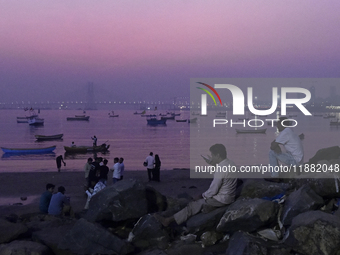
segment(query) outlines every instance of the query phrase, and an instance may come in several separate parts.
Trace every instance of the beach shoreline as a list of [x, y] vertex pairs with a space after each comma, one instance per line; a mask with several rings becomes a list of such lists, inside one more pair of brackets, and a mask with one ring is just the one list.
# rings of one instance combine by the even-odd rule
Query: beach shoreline
[[[55, 192], [57, 191], [58, 186], [64, 186], [66, 190], [65, 195], [70, 197], [72, 207], [75, 212], [81, 212], [85, 205], [87, 197], [84, 188], [85, 181], [84, 172], [77, 170], [65, 172], [45, 172], [41, 171], [31, 172], [18, 172], [12, 173], [8, 172], [0, 173], [0, 180], [2, 184], [0, 187], [0, 217], [6, 216], [12, 214], [20, 215], [30, 213], [36, 213], [40, 211], [38, 210], [40, 195], [45, 191], [45, 187], [48, 182], [56, 185]], [[168, 197], [176, 197], [182, 193], [186, 193], [191, 196], [195, 196], [203, 192], [209, 188], [211, 179], [190, 179], [190, 169], [177, 169], [173, 170], [161, 170], [161, 182], [152, 181], [148, 183], [147, 170], [124, 171], [124, 179], [136, 179], [149, 186], [153, 187], [162, 194]], [[108, 185], [112, 185], [111, 173], [109, 176]]]

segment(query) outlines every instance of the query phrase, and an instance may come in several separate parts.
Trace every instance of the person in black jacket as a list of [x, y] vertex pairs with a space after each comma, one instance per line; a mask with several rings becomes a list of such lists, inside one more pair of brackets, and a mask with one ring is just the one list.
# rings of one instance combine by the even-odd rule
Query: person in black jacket
[[160, 182], [160, 172], [161, 162], [158, 154], [156, 154], [155, 157], [155, 166], [153, 170], [153, 175], [154, 179], [152, 180]]

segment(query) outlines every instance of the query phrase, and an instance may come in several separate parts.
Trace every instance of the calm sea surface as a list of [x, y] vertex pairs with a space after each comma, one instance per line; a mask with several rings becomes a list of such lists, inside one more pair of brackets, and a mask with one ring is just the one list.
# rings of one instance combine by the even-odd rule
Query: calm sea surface
[[[126, 170], [145, 170], [142, 163], [151, 150], [160, 156], [162, 163], [162, 169], [185, 168], [190, 168], [190, 149], [199, 162], [201, 154], [206, 155], [210, 146], [215, 143], [222, 143], [226, 146], [229, 158], [239, 165], [268, 164], [268, 154], [270, 143], [277, 137], [276, 128], [264, 125], [267, 129], [266, 134], [236, 134], [235, 127], [228, 125], [219, 125], [212, 130], [212, 120], [215, 116], [209, 113], [207, 117], [191, 116], [189, 111], [176, 111], [180, 114], [176, 119], [198, 118], [196, 125], [168, 120], [166, 126], [147, 126], [146, 118], [133, 114], [134, 110], [116, 110], [114, 114], [119, 114], [118, 118], [108, 117], [109, 110], [100, 110], [86, 111], [86, 115], [90, 116], [90, 121], [66, 121], [67, 117], [83, 114], [81, 110], [42, 110], [39, 116], [45, 120], [45, 125], [38, 127], [30, 126], [26, 123], [16, 123], [16, 117], [25, 116], [25, 112], [21, 110], [0, 110], [0, 147], [25, 148], [45, 147], [56, 145], [56, 149], [52, 154], [14, 155], [2, 154], [0, 162], [0, 172], [56, 171], [55, 156], [63, 155], [67, 164], [61, 171], [83, 171], [83, 167], [88, 157], [94, 157], [93, 153], [66, 155], [63, 146], [70, 146], [72, 141], [77, 145], [92, 145], [91, 136], [96, 135], [98, 139], [98, 144], [105, 143], [110, 144], [110, 151], [104, 155], [100, 153], [96, 155], [109, 159], [109, 167], [113, 166], [113, 157], [124, 157]], [[298, 121], [298, 126], [294, 129], [297, 134], [304, 133], [305, 137], [303, 141], [305, 153], [305, 161], [312, 157], [319, 148], [339, 145], [340, 128], [330, 127], [329, 120], [321, 117], [307, 117], [300, 113], [291, 113], [298, 116], [291, 117]], [[60, 140], [37, 142], [34, 135], [50, 135], [64, 133], [64, 138]], [[239, 121], [228, 113], [225, 119]], [[196, 140], [194, 148], [190, 148], [190, 139]], [[158, 114], [167, 112], [158, 110], [149, 112]], [[274, 115], [260, 119], [274, 118]], [[255, 117], [249, 116], [250, 120]]]

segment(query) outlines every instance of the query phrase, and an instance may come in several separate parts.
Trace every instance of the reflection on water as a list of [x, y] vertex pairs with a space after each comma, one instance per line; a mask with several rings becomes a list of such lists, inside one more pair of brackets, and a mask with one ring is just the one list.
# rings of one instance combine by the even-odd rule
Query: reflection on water
[[4, 153], [1, 158], [1, 159], [6, 160], [48, 160], [55, 159], [56, 155], [56, 153], [52, 152], [50, 153], [40, 153], [34, 154], [24, 153], [20, 154], [18, 153], [14, 154], [8, 153]]

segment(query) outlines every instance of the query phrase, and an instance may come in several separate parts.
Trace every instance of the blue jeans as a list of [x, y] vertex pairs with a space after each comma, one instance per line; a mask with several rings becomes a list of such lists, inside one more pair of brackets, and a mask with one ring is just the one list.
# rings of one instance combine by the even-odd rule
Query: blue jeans
[[[275, 167], [279, 165], [278, 161], [279, 161], [287, 165], [297, 165], [297, 163], [292, 154], [288, 153], [276, 153], [275, 151], [271, 150], [269, 152], [269, 162], [270, 166]], [[275, 172], [276, 171], [271, 171], [271, 177], [275, 178], [279, 178], [279, 171]]]
[[113, 184], [114, 184], [120, 180], [121, 179], [116, 178], [111, 179], [113, 180]]

